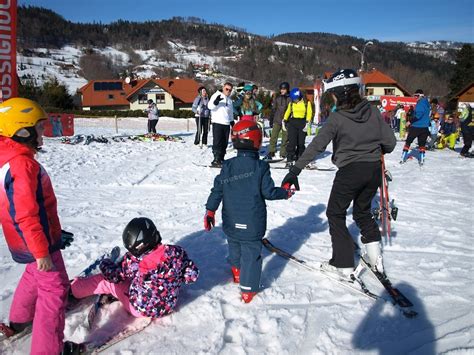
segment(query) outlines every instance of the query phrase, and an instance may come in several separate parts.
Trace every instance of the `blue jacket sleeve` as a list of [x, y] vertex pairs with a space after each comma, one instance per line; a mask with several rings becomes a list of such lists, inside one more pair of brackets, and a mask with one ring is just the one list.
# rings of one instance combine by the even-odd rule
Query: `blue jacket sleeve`
[[271, 177], [269, 164], [265, 162], [262, 162], [263, 168], [263, 172], [261, 186], [261, 190], [263, 197], [267, 200], [271, 200], [288, 199], [288, 192], [284, 189], [280, 187], [275, 187], [273, 179]]
[[223, 186], [221, 177], [222, 173], [222, 172], [218, 175], [217, 175], [214, 181], [214, 185], [208, 198], [206, 205], [206, 209], [212, 211], [216, 211], [218, 208], [222, 200], [223, 196]]
[[197, 114], [198, 104], [199, 106], [201, 98], [202, 97], [198, 96], [194, 99], [192, 106], [192, 111]]

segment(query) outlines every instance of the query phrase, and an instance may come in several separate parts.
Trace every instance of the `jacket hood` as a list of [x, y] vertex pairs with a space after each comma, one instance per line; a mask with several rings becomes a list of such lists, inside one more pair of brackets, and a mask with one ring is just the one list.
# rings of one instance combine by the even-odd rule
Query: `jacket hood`
[[32, 157], [35, 155], [35, 151], [32, 149], [7, 137], [0, 137], [0, 167], [8, 162], [15, 157], [21, 155], [26, 155]]
[[370, 115], [370, 111], [371, 107], [369, 102], [368, 101], [364, 99], [352, 109], [348, 110], [344, 110], [336, 111], [336, 113], [341, 115], [346, 118], [350, 119], [355, 122], [365, 122], [369, 119]]

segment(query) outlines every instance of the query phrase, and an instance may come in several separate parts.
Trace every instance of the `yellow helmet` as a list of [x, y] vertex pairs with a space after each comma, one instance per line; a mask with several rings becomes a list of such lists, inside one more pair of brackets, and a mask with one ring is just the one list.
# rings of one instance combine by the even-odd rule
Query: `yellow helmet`
[[22, 128], [34, 127], [38, 121], [48, 118], [47, 114], [39, 104], [31, 100], [23, 98], [11, 98], [0, 104], [0, 136], [12, 137]]

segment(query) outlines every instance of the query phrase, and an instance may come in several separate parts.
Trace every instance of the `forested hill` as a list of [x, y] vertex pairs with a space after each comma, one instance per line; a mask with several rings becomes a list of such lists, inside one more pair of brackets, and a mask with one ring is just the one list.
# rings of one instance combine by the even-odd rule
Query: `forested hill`
[[[265, 87], [275, 87], [281, 80], [289, 80], [293, 85], [311, 84], [316, 77], [326, 71], [331, 71], [341, 67], [359, 68], [361, 56], [350, 48], [354, 45], [360, 48], [367, 40], [349, 36], [342, 36], [324, 33], [289, 33], [271, 37], [266, 37], [248, 33], [243, 29], [215, 24], [209, 24], [198, 18], [177, 18], [161, 21], [133, 22], [121, 20], [108, 24], [94, 23], [90, 24], [74, 23], [47, 9], [35, 7], [18, 7], [18, 25], [19, 51], [25, 53], [36, 48], [60, 48], [68, 44], [84, 50], [84, 55], [90, 55], [92, 48], [112, 47], [130, 54], [129, 62], [124, 64], [130, 70], [144, 62], [143, 56], [136, 55], [138, 51], [154, 50], [162, 60], [178, 61], [181, 68], [173, 68], [179, 71], [190, 65], [194, 58], [185, 63], [181, 56], [177, 60], [170, 44], [177, 44], [182, 48], [192, 48], [202, 56], [202, 61], [210, 62], [219, 68], [223, 75], [250, 80]], [[451, 62], [412, 52], [405, 43], [390, 43], [373, 40], [374, 45], [367, 49], [365, 58], [369, 69], [374, 67], [387, 73], [411, 90], [421, 87], [434, 95], [441, 96], [447, 94], [447, 85], [453, 69]], [[116, 75], [125, 68], [114, 68]]]

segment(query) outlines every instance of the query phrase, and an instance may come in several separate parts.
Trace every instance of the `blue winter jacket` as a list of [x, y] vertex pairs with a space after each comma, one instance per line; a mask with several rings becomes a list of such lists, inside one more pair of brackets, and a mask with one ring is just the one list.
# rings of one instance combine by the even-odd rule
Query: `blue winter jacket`
[[222, 214], [223, 228], [225, 234], [230, 237], [242, 240], [253, 240], [262, 238], [266, 232], [267, 214], [265, 200], [272, 200], [285, 199], [289, 196], [285, 189], [274, 186], [274, 182], [271, 177], [269, 164], [259, 159], [259, 155], [257, 151], [239, 150], [237, 157], [224, 161], [221, 172], [216, 178], [206, 205], [207, 210], [216, 211], [221, 201], [223, 202]]
[[416, 105], [415, 110], [415, 116], [412, 121], [411, 123], [411, 127], [424, 128], [428, 128], [430, 125], [430, 115], [431, 107], [429, 103], [427, 98], [423, 97], [419, 99]]
[[456, 133], [457, 129], [455, 124], [453, 123], [443, 122], [440, 129], [445, 136]]

